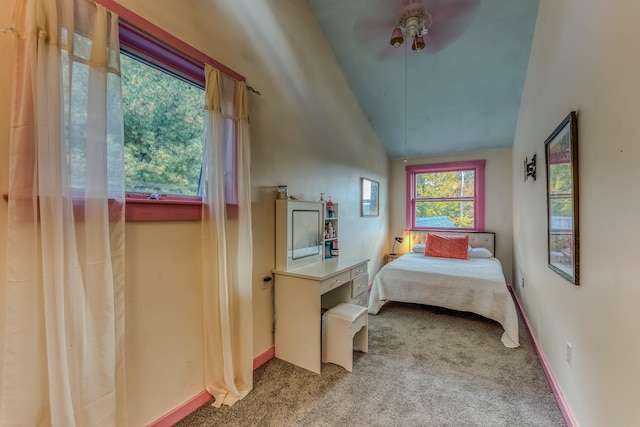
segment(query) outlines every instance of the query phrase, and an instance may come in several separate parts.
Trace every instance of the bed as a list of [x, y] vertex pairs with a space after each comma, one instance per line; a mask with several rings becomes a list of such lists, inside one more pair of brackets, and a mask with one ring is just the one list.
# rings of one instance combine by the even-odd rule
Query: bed
[[[471, 312], [496, 321], [501, 324], [504, 330], [501, 340], [506, 347], [514, 348], [519, 346], [518, 323], [517, 313], [513, 299], [507, 287], [500, 261], [491, 255], [495, 253], [495, 233], [464, 233], [469, 235], [469, 245], [474, 248], [481, 248], [489, 257], [462, 259], [457, 259], [427, 256], [423, 253], [410, 252], [383, 266], [374, 279], [369, 298], [368, 312], [376, 315], [387, 301], [414, 303], [436, 306], [459, 311]], [[427, 232], [411, 232], [411, 247], [425, 241]], [[457, 233], [436, 233], [451, 236]]]

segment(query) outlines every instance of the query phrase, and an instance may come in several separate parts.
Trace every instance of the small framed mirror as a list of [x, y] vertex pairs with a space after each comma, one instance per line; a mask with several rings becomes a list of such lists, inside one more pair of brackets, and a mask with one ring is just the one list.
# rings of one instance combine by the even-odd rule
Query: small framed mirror
[[361, 177], [361, 216], [366, 217], [379, 216], [379, 182], [367, 178]]

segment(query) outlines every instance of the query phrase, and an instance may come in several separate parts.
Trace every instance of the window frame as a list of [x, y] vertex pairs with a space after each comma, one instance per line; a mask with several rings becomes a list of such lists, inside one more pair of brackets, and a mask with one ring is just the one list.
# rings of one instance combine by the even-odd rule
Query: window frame
[[[123, 34], [123, 30], [129, 38], [125, 43], [129, 48], [137, 47], [141, 54], [146, 49], [161, 54], [165, 52], [173, 52], [173, 58], [181, 58], [173, 64], [182, 77], [190, 76], [192, 78], [202, 76], [201, 81], [204, 88], [204, 63], [209, 64], [223, 73], [237, 81], [246, 82], [246, 78], [230, 68], [208, 56], [126, 8], [112, 0], [94, 0], [119, 16], [119, 35]], [[158, 199], [142, 193], [126, 193], [125, 204], [125, 221], [171, 221], [200, 220], [202, 215], [202, 197], [173, 195]], [[237, 203], [237, 146], [235, 138], [237, 138], [237, 121], [234, 130], [234, 150], [231, 168], [233, 175], [232, 192], [228, 192], [226, 208], [228, 218], [238, 218], [239, 212]], [[9, 193], [3, 193], [2, 197], [8, 201]], [[109, 203], [115, 200], [110, 198]]]
[[[485, 172], [486, 160], [476, 160], [472, 161], [462, 161], [432, 164], [427, 164], [411, 165], [406, 167], [406, 226], [408, 230], [446, 231], [459, 231], [480, 232], [484, 231], [485, 221]], [[445, 172], [469, 171], [474, 170], [474, 184], [475, 184], [473, 200], [474, 206], [474, 227], [469, 228], [445, 227], [418, 227], [415, 222], [416, 218], [415, 213], [416, 202], [424, 199], [417, 199], [416, 194], [416, 176], [419, 174]]]
[[[109, 2], [101, 2], [108, 8], [112, 9], [120, 15], [119, 24], [120, 50], [126, 54], [159, 67], [178, 78], [185, 80], [205, 88], [204, 64], [208, 63], [238, 81], [247, 81], [244, 77], [226, 67], [147, 21], [129, 11]], [[162, 195], [159, 199], [146, 193], [126, 192], [125, 219], [129, 221], [152, 221], [197, 220], [201, 219], [202, 205], [202, 196], [172, 195]], [[237, 209], [237, 139], [237, 123], [234, 123], [232, 152], [229, 157], [231, 164], [224, 165], [230, 175], [231, 184], [225, 187], [231, 187], [232, 191], [225, 194], [228, 213], [231, 217]]]

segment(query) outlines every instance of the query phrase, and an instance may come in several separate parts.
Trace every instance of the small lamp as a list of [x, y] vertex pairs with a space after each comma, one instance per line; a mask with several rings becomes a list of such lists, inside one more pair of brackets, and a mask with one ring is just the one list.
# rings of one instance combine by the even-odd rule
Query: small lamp
[[394, 240], [392, 247], [391, 255], [395, 255], [395, 246], [396, 242], [401, 243], [402, 245], [403, 241], [403, 237], [395, 237]]

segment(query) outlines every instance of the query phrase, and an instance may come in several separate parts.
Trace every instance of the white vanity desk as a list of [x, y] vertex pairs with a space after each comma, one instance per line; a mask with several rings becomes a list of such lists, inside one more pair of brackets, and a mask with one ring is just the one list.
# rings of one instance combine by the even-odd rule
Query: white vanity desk
[[275, 357], [289, 362], [319, 374], [321, 370], [321, 308], [330, 308], [341, 302], [352, 302], [355, 297], [362, 294], [368, 284], [367, 259], [339, 256], [295, 268], [282, 270], [278, 269], [273, 270], [275, 277]]

